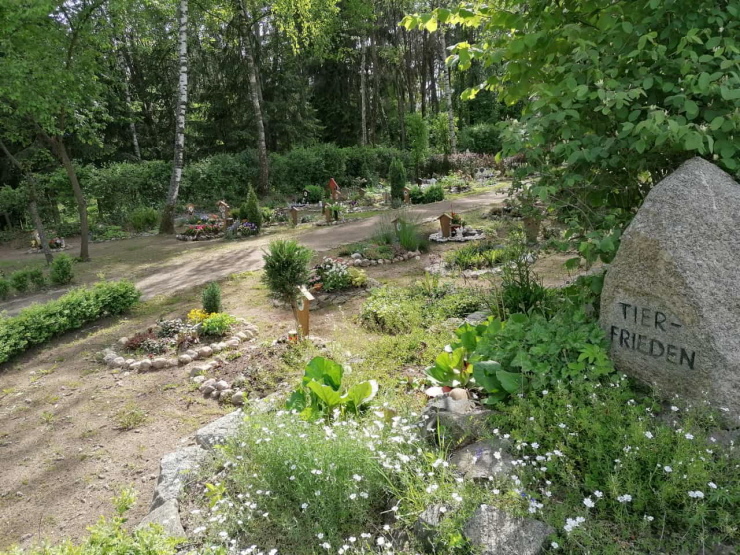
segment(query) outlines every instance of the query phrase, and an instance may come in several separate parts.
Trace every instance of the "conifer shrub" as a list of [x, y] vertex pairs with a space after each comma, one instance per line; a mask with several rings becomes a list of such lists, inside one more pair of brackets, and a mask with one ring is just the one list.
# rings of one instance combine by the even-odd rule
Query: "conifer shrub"
[[221, 312], [221, 289], [218, 283], [212, 282], [207, 285], [202, 294], [202, 301], [203, 309], [206, 313], [211, 314]]
[[403, 191], [406, 184], [406, 171], [402, 161], [398, 158], [395, 158], [391, 163], [389, 170], [389, 178], [391, 189], [391, 199], [403, 200]]
[[253, 188], [250, 185], [248, 196], [246, 202], [240, 207], [239, 212], [240, 218], [253, 224], [257, 227], [258, 231], [261, 230], [263, 218], [259, 205], [257, 196]]

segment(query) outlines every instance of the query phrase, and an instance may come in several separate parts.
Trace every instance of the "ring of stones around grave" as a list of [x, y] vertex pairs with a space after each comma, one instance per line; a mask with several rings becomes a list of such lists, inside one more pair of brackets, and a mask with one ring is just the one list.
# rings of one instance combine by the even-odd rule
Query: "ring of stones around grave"
[[421, 252], [418, 250], [414, 251], [408, 252], [400, 256], [389, 259], [371, 259], [365, 258], [359, 253], [352, 253], [350, 264], [357, 267], [365, 267], [389, 264], [398, 263], [408, 261], [413, 259], [417, 261], [421, 259]]
[[[152, 370], [158, 370], [172, 367], [183, 366], [195, 361], [209, 358], [221, 352], [238, 348], [243, 342], [248, 341], [256, 337], [258, 333], [258, 327], [252, 324], [245, 324], [244, 329], [237, 332], [227, 340], [188, 350], [176, 357], [169, 358], [163, 357], [152, 358], [148, 357], [138, 360], [131, 358], [127, 359], [119, 355], [112, 349], [107, 349], [101, 353], [104, 363], [110, 368], [116, 368], [143, 373]], [[128, 338], [122, 337], [119, 341], [120, 345], [126, 344]]]

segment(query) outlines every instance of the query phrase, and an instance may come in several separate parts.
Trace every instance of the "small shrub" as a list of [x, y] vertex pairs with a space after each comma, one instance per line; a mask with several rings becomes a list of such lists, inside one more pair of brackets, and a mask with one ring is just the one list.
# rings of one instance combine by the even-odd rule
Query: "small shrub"
[[485, 240], [478, 242], [470, 243], [456, 250], [447, 252], [444, 257], [445, 263], [448, 267], [463, 270], [491, 268], [504, 262], [507, 256], [506, 251], [490, 240]]
[[359, 268], [353, 267], [348, 267], [348, 273], [353, 287], [364, 287], [367, 283], [368, 278], [367, 273], [363, 270]]
[[307, 201], [310, 203], [315, 204], [319, 202], [323, 199], [325, 195], [326, 189], [320, 186], [314, 185], [309, 185], [304, 188], [308, 193]]
[[4, 300], [8, 298], [11, 290], [11, 284], [9, 280], [0, 277], [0, 300]]
[[129, 222], [134, 231], [139, 233], [156, 228], [159, 218], [159, 213], [155, 208], [141, 206], [134, 209], [129, 216]]
[[202, 333], [206, 335], [222, 336], [229, 332], [231, 328], [236, 322], [236, 318], [230, 315], [223, 313], [215, 313], [209, 315], [202, 323]]
[[39, 268], [35, 268], [27, 271], [29, 281], [35, 288], [40, 289], [46, 286], [46, 278], [43, 271]]
[[419, 186], [415, 186], [410, 189], [410, 199], [412, 204], [421, 204], [425, 203], [425, 194], [423, 190]]
[[140, 351], [138, 350], [147, 351], [144, 347], [145, 342], [157, 342], [157, 335], [152, 331], [150, 330], [145, 332], [139, 332], [129, 338], [125, 345], [125, 349], [129, 351]]
[[445, 197], [443, 188], [441, 184], [436, 184], [427, 188], [424, 192], [424, 197], [423, 203], [430, 203], [443, 201]]
[[312, 251], [300, 245], [294, 240], [277, 240], [271, 242], [263, 257], [265, 262], [263, 280], [269, 289], [273, 297], [290, 304], [295, 300], [297, 293], [297, 287], [309, 283], [310, 271], [308, 265], [312, 256]]
[[363, 326], [369, 329], [391, 334], [407, 333], [418, 327], [422, 326], [423, 319], [422, 304], [419, 300], [414, 298], [403, 289], [387, 287], [382, 287], [372, 291], [367, 301], [363, 304], [360, 314], [360, 320]]
[[221, 312], [221, 289], [218, 283], [214, 282], [210, 282], [204, 290], [202, 294], [202, 303], [204, 312], [211, 314]]
[[56, 285], [67, 285], [72, 281], [73, 277], [72, 258], [65, 254], [56, 255], [52, 262], [49, 277], [52, 283]]
[[197, 324], [203, 321], [209, 317], [209, 313], [201, 309], [193, 309], [188, 312], [187, 319], [190, 324]]
[[174, 319], [172, 320], [162, 320], [158, 321], [156, 329], [156, 336], [159, 338], [173, 338], [187, 331], [189, 327], [183, 323], [181, 319]]
[[522, 232], [513, 232], [509, 239], [509, 243], [505, 250], [505, 258], [507, 263], [502, 266], [502, 301], [506, 309], [510, 312], [519, 312], [526, 313], [532, 310], [544, 311], [548, 310], [547, 302], [550, 297], [547, 290], [541, 283], [537, 275], [532, 268], [533, 258], [526, 245], [526, 238]]
[[20, 270], [11, 274], [9, 280], [12, 286], [17, 292], [22, 293], [27, 292], [29, 285], [29, 276], [27, 270]]
[[256, 226], [258, 231], [262, 228], [262, 215], [256, 194], [253, 188], [250, 186], [247, 200], [240, 208], [240, 218]]
[[395, 158], [392, 162], [389, 169], [389, 178], [391, 190], [391, 198], [397, 200], [402, 200], [404, 195], [403, 191], [406, 186], [407, 179], [406, 170], [402, 162], [399, 158]]

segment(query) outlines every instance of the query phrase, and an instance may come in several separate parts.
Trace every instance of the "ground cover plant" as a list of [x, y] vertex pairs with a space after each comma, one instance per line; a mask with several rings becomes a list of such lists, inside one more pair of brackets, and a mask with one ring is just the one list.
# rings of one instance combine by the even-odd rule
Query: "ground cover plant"
[[119, 315], [130, 309], [139, 299], [140, 293], [131, 283], [124, 281], [118, 282], [102, 282], [90, 287], [76, 289], [55, 300], [42, 304], [34, 305], [21, 311], [17, 316], [0, 319], [0, 364], [7, 361], [33, 346], [41, 344], [61, 334], [81, 327], [102, 317]]
[[445, 254], [444, 260], [447, 267], [462, 270], [470, 270], [487, 269], [495, 267], [501, 264], [506, 259], [506, 253], [502, 245], [493, 240], [486, 240], [482, 241], [469, 243], [460, 248]]

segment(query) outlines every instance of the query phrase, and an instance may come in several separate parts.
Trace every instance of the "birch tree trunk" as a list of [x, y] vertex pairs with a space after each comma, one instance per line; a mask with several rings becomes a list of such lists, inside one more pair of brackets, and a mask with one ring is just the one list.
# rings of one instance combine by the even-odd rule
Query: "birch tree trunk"
[[452, 88], [450, 72], [450, 67], [446, 64], [447, 52], [446, 41], [444, 31], [439, 33], [440, 41], [440, 46], [443, 64], [443, 69], [444, 73], [442, 77], [443, 86], [442, 86], [447, 102], [448, 123], [450, 143], [450, 148], [451, 154], [455, 154], [457, 150], [454, 115], [452, 99]]
[[[36, 182], [34, 176], [30, 173], [26, 173], [24, 169], [16, 157], [9, 152], [4, 143], [0, 140], [0, 148], [11, 162], [21, 173], [25, 175], [28, 182], [29, 190], [29, 208], [34, 226], [38, 234], [41, 248], [44, 254], [48, 266], [53, 260], [53, 256], [48, 242], [43, 224], [38, 211]], [[6, 221], [10, 224], [9, 219], [5, 213]]]
[[178, 94], [176, 106], [176, 129], [174, 151], [173, 170], [167, 198], [161, 220], [159, 234], [174, 234], [174, 220], [176, 204], [181, 183], [184, 161], [185, 127], [188, 89], [187, 25], [188, 21], [188, 0], [180, 0], [179, 11], [179, 37], [178, 41], [179, 49], [179, 77]]
[[361, 123], [362, 127], [361, 138], [361, 145], [365, 147], [368, 143], [367, 122], [367, 86], [366, 63], [366, 49], [365, 40], [361, 37], [361, 66], [360, 70], [361, 104]]
[[258, 147], [259, 171], [259, 191], [264, 194], [268, 192], [269, 188], [269, 165], [264, 122], [262, 110], [261, 95], [256, 63], [251, 40], [251, 19], [243, 1], [239, 0], [239, 6], [245, 21], [247, 33], [243, 41], [243, 48], [247, 64], [247, 68], [250, 87], [250, 95], [256, 120]]

